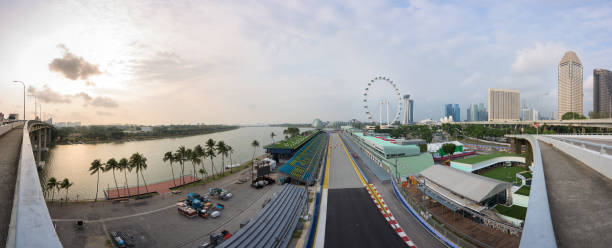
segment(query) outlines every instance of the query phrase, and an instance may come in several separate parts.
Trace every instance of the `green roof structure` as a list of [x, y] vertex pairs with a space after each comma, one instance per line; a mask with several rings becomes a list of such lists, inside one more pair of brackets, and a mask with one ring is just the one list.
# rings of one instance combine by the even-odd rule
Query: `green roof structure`
[[488, 160], [499, 157], [524, 157], [526, 156], [521, 154], [505, 153], [493, 153], [491, 154], [487, 154], [474, 156], [466, 158], [455, 160], [454, 161], [459, 163], [470, 164], [474, 164]]

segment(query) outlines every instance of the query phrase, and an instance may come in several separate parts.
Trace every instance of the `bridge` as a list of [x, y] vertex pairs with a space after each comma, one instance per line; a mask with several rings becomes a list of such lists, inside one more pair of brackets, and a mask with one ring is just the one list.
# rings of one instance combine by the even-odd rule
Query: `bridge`
[[469, 125], [503, 125], [532, 126], [536, 124], [551, 126], [564, 126], [587, 127], [612, 128], [612, 119], [584, 119], [582, 120], [549, 120], [527, 121], [489, 121], [483, 121], [461, 122], [455, 122], [452, 124]]
[[41, 160], [44, 151], [47, 151], [51, 140], [51, 132], [52, 126], [46, 123], [37, 121], [17, 121], [0, 126], [0, 175], [3, 179], [0, 192], [0, 207], [5, 210], [0, 214], [0, 245], [8, 247], [62, 247], [50, 217], [43, 194], [38, 174], [38, 167], [44, 166]]
[[612, 198], [610, 194], [612, 190], [612, 135], [507, 135], [511, 140], [512, 151], [519, 151], [521, 146], [526, 145], [527, 160], [532, 162], [533, 179], [523, 234], [521, 240], [521, 247], [550, 247], [556, 245], [563, 247], [604, 247], [612, 242], [612, 238], [608, 234], [612, 229], [612, 221], [609, 217], [612, 213]]

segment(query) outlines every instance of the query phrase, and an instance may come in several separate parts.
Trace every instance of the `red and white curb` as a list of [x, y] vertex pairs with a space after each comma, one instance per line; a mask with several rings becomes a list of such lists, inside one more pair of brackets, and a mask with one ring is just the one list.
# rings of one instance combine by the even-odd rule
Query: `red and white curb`
[[[379, 210], [383, 215], [392, 228], [396, 231], [400, 238], [404, 240], [407, 245], [412, 248], [416, 248], [416, 246], [409, 238], [401, 227], [398, 222], [392, 214], [382, 196], [377, 190], [373, 184], [368, 184], [371, 186], [366, 188], [369, 193], [371, 198], [374, 202]], [[376, 199], [373, 194], [376, 194], [382, 205], [381, 207], [379, 203]], [[374, 192], [371, 192], [370, 187], [371, 187]]]

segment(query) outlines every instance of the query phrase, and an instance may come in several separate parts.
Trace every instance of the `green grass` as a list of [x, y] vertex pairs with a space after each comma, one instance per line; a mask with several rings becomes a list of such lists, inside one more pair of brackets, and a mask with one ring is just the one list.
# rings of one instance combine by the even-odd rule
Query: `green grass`
[[527, 179], [531, 179], [532, 177], [532, 176], [531, 172], [522, 172], [521, 175], [522, 175]]
[[525, 155], [519, 154], [505, 153], [500, 152], [496, 153], [488, 154], [474, 156], [466, 158], [455, 160], [453, 161], [456, 162], [468, 164], [474, 164], [488, 160], [498, 157], [509, 156], [521, 157], [525, 157]]
[[298, 147], [308, 140], [314, 135], [318, 133], [318, 132], [314, 131], [316, 132], [311, 132], [305, 136], [299, 135], [292, 137], [288, 138], [290, 139], [280, 141], [276, 143], [265, 146], [264, 148], [275, 148], [290, 149], [294, 149]]
[[522, 187], [518, 189], [515, 193], [520, 195], [529, 196], [530, 194], [530, 186], [522, 186]]
[[483, 176], [499, 180], [511, 183], [515, 183], [516, 181], [516, 173], [517, 173], [528, 170], [527, 168], [516, 166], [508, 167], [503, 166], [495, 168], [494, 168], [485, 172], [486, 173], [480, 174]]
[[501, 214], [507, 216], [518, 219], [523, 220], [525, 220], [526, 212], [527, 212], [527, 208], [521, 206], [515, 205], [508, 207], [499, 204], [495, 206], [495, 210]]

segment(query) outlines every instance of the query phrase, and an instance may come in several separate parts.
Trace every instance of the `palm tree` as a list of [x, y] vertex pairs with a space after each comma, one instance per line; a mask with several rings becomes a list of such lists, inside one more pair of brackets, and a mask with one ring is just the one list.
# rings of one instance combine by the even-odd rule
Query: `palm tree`
[[196, 179], [198, 178], [196, 168], [196, 164], [198, 165], [202, 163], [202, 162], [199, 155], [195, 152], [191, 150], [188, 151], [190, 151], [189, 156], [189, 160], [191, 161], [193, 168], [193, 174]]
[[274, 143], [274, 137], [277, 135], [273, 132], [271, 132], [270, 136], [273, 142], [271, 143]]
[[255, 160], [254, 156], [255, 156], [256, 151], [259, 146], [259, 142], [256, 140], [254, 140], [251, 144], [254, 148], [253, 158], [251, 162], [252, 165], [251, 170], [251, 181], [253, 181], [253, 172]]
[[47, 189], [52, 191], [52, 196], [51, 203], [53, 202], [55, 189], [58, 184], [58, 182], [56, 178], [54, 177], [52, 177], [48, 179], [47, 184]]
[[225, 175], [225, 169], [224, 156], [225, 158], [228, 154], [228, 150], [226, 144], [223, 142], [225, 141], [218, 141], [216, 146], [217, 154], [221, 156], [222, 162], [222, 175]]
[[146, 181], [144, 178], [143, 172], [147, 167], [146, 161], [147, 159], [141, 154], [137, 152], [130, 157], [130, 161], [129, 162], [130, 166], [134, 168], [136, 170], [137, 178], [137, 195], [139, 195], [139, 177], [138, 173], [140, 172], [141, 177], [142, 176], [145, 187], [146, 192], [148, 192]]
[[68, 200], [68, 190], [73, 184], [74, 183], [70, 182], [68, 178], [66, 178], [61, 182], [60, 186], [62, 189], [66, 189], [66, 193], [65, 202], [69, 201]]
[[107, 171], [112, 170], [113, 174], [114, 181], [116, 185], [117, 196], [120, 197], [120, 195], [116, 178], [115, 173], [115, 169], [119, 169], [118, 162], [113, 158], [112, 158], [108, 160], [106, 164], [105, 171]]
[[206, 170], [204, 167], [204, 163], [202, 162], [205, 158], [206, 160], [206, 154], [202, 146], [198, 144], [198, 145], [195, 146], [193, 150], [194, 154], [200, 158], [200, 164], [202, 168], [201, 170], [204, 171], [205, 174], [208, 175]]
[[97, 183], [95, 200], [93, 201], [97, 201], [98, 192], [99, 182], [99, 178], [101, 170], [103, 173], [105, 170], [105, 168], [99, 159], [95, 159], [91, 164], [90, 169], [89, 167], [90, 175], [96, 174], [97, 172]]
[[181, 165], [181, 171], [182, 181], [181, 179], [182, 184], [185, 184], [184, 179], [184, 162], [188, 159], [185, 146], [180, 146], [175, 153], [175, 157]]
[[128, 186], [127, 174], [128, 170], [130, 173], [132, 169], [132, 166], [131, 168], [128, 161], [126, 158], [122, 158], [118, 163], [118, 167], [120, 171], [124, 171], [125, 181], [125, 186], [127, 189], [128, 193], [128, 197], [130, 197], [129, 184]]
[[214, 179], [215, 175], [214, 157], [216, 157], [215, 150], [215, 141], [211, 139], [208, 139], [205, 145], [206, 147], [206, 156], [210, 158], [211, 162], [211, 168], [213, 176]]
[[171, 168], [173, 181], [174, 187], [176, 187], [175, 176], [173, 170], [173, 162], [175, 162], [175, 159], [171, 151], [169, 151], [164, 154], [163, 161], [165, 162], [169, 161], [170, 162], [170, 166]]
[[232, 173], [233, 165], [232, 156], [230, 155], [232, 155], [234, 151], [232, 147], [228, 145], [226, 145], [228, 153], [229, 153], [230, 161], [230, 173]]

